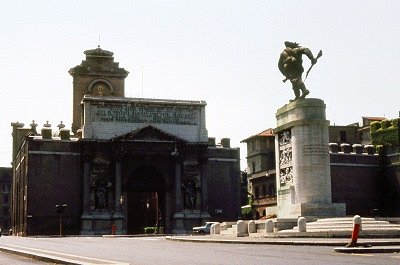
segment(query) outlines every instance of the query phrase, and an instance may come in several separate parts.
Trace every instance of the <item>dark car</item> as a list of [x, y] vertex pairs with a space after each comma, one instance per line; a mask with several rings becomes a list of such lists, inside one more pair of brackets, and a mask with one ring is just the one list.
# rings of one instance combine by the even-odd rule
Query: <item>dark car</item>
[[202, 234], [208, 234], [210, 233], [210, 229], [212, 224], [216, 224], [218, 222], [206, 222], [203, 226], [195, 227], [193, 227], [193, 233]]

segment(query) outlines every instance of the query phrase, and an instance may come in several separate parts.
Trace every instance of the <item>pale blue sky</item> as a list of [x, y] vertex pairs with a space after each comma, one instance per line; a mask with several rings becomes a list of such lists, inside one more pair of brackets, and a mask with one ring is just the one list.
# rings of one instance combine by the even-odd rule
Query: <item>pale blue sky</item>
[[[54, 128], [61, 121], [70, 126], [72, 119], [72, 78], [67, 71], [84, 60], [84, 50], [96, 48], [100, 41], [101, 47], [114, 52], [115, 61], [131, 73], [126, 80], [126, 96], [153, 98], [201, 100], [207, 101], [206, 113], [209, 137], [230, 137], [232, 146], [241, 148], [241, 156], [244, 161], [246, 153], [245, 146], [240, 141], [267, 128], [275, 127], [275, 111], [294, 96], [289, 83], [282, 83], [282, 76], [277, 67], [277, 62], [285, 40], [295, 41], [311, 49], [316, 54], [321, 48], [324, 54], [307, 79], [306, 86], [311, 92], [309, 96], [323, 99], [327, 106], [327, 117], [332, 124], [343, 125], [361, 121], [361, 116], [384, 116], [390, 118], [399, 117], [399, 83], [397, 78], [400, 74], [400, 1], [390, 1], [320, 1], [246, 1], [225, 0], [211, 1], [200, 0], [150, 1], [84, 1], [80, 0], [18, 1], [3, 1], [0, 11], [1, 112], [0, 121], [0, 166], [11, 166], [11, 122], [21, 122], [28, 126], [34, 119], [41, 127], [48, 119]], [[142, 87], [142, 65], [143, 69], [143, 92]]]

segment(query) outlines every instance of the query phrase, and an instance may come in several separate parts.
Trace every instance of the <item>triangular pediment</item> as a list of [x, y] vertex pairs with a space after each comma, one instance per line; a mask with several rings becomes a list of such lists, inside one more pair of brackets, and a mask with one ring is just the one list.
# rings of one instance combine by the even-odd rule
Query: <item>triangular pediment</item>
[[113, 139], [115, 140], [136, 141], [162, 142], [186, 142], [183, 139], [172, 134], [163, 131], [153, 126], [150, 125], [139, 129], [122, 135], [115, 138]]

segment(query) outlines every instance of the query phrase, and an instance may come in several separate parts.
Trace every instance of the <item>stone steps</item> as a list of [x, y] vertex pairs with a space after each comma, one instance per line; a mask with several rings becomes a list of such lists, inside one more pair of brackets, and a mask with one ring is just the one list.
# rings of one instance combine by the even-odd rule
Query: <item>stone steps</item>
[[[330, 233], [351, 232], [353, 229], [353, 218], [349, 217], [343, 218], [330, 218], [320, 219], [314, 222], [307, 223], [306, 227], [308, 232], [319, 232], [324, 233], [328, 232]], [[386, 221], [382, 220], [376, 220], [373, 218], [361, 218], [362, 222], [362, 229], [360, 233], [369, 234], [394, 234], [400, 234], [400, 225], [396, 224], [392, 224]], [[282, 230], [277, 233], [281, 234], [298, 232], [298, 227], [296, 226], [292, 229]]]
[[[266, 233], [265, 225], [267, 221], [261, 220], [255, 221], [257, 233], [251, 233], [249, 237], [324, 237], [328, 236], [337, 237], [348, 237], [351, 233], [353, 229], [353, 217], [342, 217], [338, 218], [330, 218], [320, 219], [306, 224], [306, 232], [300, 233], [297, 226], [292, 227], [296, 222], [295, 218], [291, 229], [285, 228], [275, 233]], [[359, 232], [361, 237], [367, 237], [369, 236], [378, 237], [382, 236], [387, 237], [400, 237], [400, 224], [396, 217], [395, 224], [390, 223], [384, 220], [377, 220], [373, 218], [366, 218], [362, 217], [362, 230]], [[221, 224], [221, 234], [229, 236], [236, 235], [237, 229], [237, 225], [233, 222]], [[289, 221], [282, 219], [278, 219], [273, 221], [276, 222]]]
[[[306, 224], [312, 226], [325, 225], [330, 225], [328, 224], [335, 225], [335, 224], [342, 225], [353, 225], [353, 218], [329, 218], [325, 219], [318, 219], [317, 221], [308, 223]], [[361, 220], [363, 225], [382, 225], [386, 224], [391, 225], [395, 225], [383, 220], [376, 220], [373, 218], [366, 218], [362, 217]]]

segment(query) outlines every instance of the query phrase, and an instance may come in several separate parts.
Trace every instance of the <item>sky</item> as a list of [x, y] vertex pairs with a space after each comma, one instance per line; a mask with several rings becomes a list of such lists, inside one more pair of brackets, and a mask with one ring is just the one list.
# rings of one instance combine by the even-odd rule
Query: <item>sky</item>
[[[309, 98], [319, 98], [325, 101], [327, 118], [331, 125], [345, 125], [360, 121], [363, 116], [395, 118], [399, 117], [399, 83], [395, 76], [400, 75], [400, 1], [372, 1], [351, 0], [341, 1], [321, 0], [309, 1], [227, 0], [209, 1], [205, 0], [141, 1], [50, 0], [26, 1], [3, 1], [0, 13], [0, 127], [0, 166], [11, 167], [12, 139], [12, 122], [23, 122], [27, 128], [34, 119], [40, 129], [47, 119], [54, 129], [62, 120], [69, 128], [72, 122], [72, 78], [67, 71], [85, 59], [83, 52], [98, 47], [114, 52], [115, 62], [130, 72], [125, 82], [125, 96], [133, 97], [206, 101], [206, 121], [209, 137], [231, 138], [231, 146], [241, 148], [241, 169], [245, 169], [246, 145], [239, 141], [276, 125], [275, 112], [294, 96], [289, 82], [283, 84], [277, 63], [285, 41], [292, 41], [309, 48], [316, 55], [320, 49], [324, 53], [310, 73], [305, 83], [310, 92]], [[304, 56], [305, 69], [309, 68], [309, 60]]]

